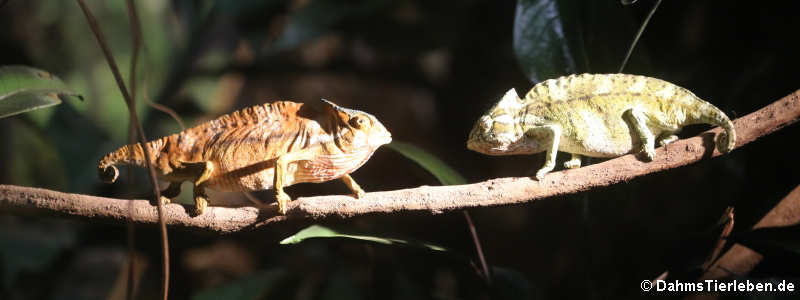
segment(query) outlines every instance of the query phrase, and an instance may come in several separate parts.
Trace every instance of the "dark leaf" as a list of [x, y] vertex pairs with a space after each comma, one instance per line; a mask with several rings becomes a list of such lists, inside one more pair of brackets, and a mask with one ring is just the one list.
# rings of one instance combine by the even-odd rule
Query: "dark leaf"
[[326, 227], [318, 225], [312, 225], [300, 231], [293, 235], [282, 240], [279, 244], [296, 244], [310, 238], [343, 238], [367, 241], [383, 244], [392, 245], [401, 245], [437, 251], [449, 251], [445, 247], [432, 244], [408, 239], [403, 239], [380, 237], [373, 236], [352, 232], [345, 232], [340, 230], [336, 230]]
[[[517, 3], [513, 33], [513, 50], [523, 71], [533, 83], [569, 74], [580, 73], [607, 73], [616, 72], [625, 55], [627, 49], [634, 37], [639, 24], [631, 19], [629, 10], [613, 1], [543, 0], [521, 0]], [[630, 59], [631, 73], [641, 73], [647, 68], [646, 55], [643, 49], [637, 48]]]
[[539, 82], [543, 80], [577, 72], [576, 60], [574, 55], [576, 51], [572, 50], [568, 44], [566, 35], [573, 33], [568, 33], [564, 25], [565, 21], [558, 8], [569, 1], [546, 0], [520, 0], [517, 4], [513, 32], [513, 48], [518, 60], [529, 79], [533, 82]]
[[77, 97], [82, 100], [82, 97], [72, 91], [56, 76], [44, 71], [29, 67], [21, 66], [2, 66], [0, 69], [0, 118], [2, 118], [37, 109], [56, 105], [61, 103], [63, 98], [73, 97]]

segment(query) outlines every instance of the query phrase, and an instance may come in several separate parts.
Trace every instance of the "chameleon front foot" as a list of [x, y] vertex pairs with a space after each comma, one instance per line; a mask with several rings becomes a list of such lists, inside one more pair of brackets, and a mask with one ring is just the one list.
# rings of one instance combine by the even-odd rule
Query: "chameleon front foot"
[[655, 149], [651, 147], [644, 147], [641, 151], [641, 156], [645, 161], [649, 162], [654, 160], [655, 156]]
[[364, 197], [366, 193], [361, 189], [357, 189], [359, 190], [355, 190], [353, 196], [358, 199], [362, 198]]
[[543, 180], [546, 174], [549, 173], [550, 170], [544, 169], [545, 168], [538, 170], [535, 176], [536, 179], [540, 181]]
[[341, 177], [342, 180], [349, 189], [354, 192], [353, 196], [358, 199], [359, 199], [365, 196], [365, 192], [355, 181], [349, 174], [345, 174], [345, 175]]
[[288, 204], [291, 200], [291, 199], [285, 192], [281, 191], [277, 193], [276, 194], [276, 199], [278, 204], [278, 208], [280, 213], [285, 215], [287, 211], [288, 207], [287, 209]]

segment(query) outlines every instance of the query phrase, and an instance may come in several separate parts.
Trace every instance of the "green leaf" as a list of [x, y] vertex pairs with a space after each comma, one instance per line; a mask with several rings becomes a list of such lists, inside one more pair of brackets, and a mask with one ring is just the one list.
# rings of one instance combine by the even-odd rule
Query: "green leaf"
[[312, 225], [300, 231], [293, 235], [282, 240], [279, 244], [296, 244], [311, 238], [343, 238], [367, 241], [389, 245], [401, 245], [426, 249], [434, 251], [449, 251], [449, 250], [441, 246], [423, 242], [412, 240], [378, 237], [354, 233], [349, 233], [318, 225]]
[[774, 254], [779, 255], [784, 255], [788, 254], [796, 256], [800, 255], [800, 225], [791, 225], [793, 226], [759, 228], [754, 230], [731, 235], [728, 239], [733, 242], [739, 243], [766, 256]]
[[277, 282], [286, 275], [283, 270], [264, 270], [217, 287], [202, 290], [191, 297], [194, 300], [219, 299], [250, 299], [254, 300], [259, 299], [264, 299], [275, 287]]
[[415, 162], [429, 172], [434, 175], [439, 182], [444, 185], [453, 185], [466, 184], [465, 178], [456, 171], [435, 156], [413, 145], [396, 141], [394, 141], [386, 146], [399, 153]]
[[69, 89], [59, 78], [45, 71], [25, 66], [0, 66], [0, 118], [6, 117], [37, 109], [60, 104], [64, 98], [73, 97], [77, 97], [82, 100], [82, 97]]

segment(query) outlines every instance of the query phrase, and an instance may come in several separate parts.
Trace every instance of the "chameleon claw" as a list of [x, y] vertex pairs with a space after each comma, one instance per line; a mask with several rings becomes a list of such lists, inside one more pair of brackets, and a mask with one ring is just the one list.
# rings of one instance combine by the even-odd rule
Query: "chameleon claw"
[[564, 162], [563, 166], [568, 169], [580, 168], [582, 162], [580, 156], [574, 155], [573, 156], [570, 160]]
[[171, 199], [162, 195], [160, 198], [160, 203], [161, 201], [162, 205], [166, 205], [171, 203]]
[[663, 147], [679, 139], [677, 135], [670, 135], [668, 136], [663, 138], [659, 141], [659, 145]]
[[542, 181], [543, 180], [545, 176], [548, 172], [547, 170], [539, 170], [536, 174], [535, 176], [538, 181]]
[[647, 149], [643, 149], [642, 153], [645, 160], [650, 161], [654, 160], [655, 156], [655, 150], [651, 148], [645, 148]]
[[205, 196], [196, 196], [195, 199], [195, 209], [194, 214], [197, 216], [203, 214], [204, 211], [208, 205], [208, 202]]
[[195, 183], [194, 192], [194, 196], [195, 208], [194, 213], [193, 211], [194, 216], [198, 216], [202, 214], [208, 205], [207, 196], [205, 191], [204, 184]]
[[288, 204], [291, 199], [285, 192], [278, 192], [280, 193], [276, 194], [276, 198], [278, 205], [279, 211], [280, 213], [285, 215], [287, 211], [288, 207], [287, 209]]
[[354, 191], [354, 197], [358, 199], [363, 198], [365, 196], [365, 192], [363, 190], [359, 189], [359, 190]]

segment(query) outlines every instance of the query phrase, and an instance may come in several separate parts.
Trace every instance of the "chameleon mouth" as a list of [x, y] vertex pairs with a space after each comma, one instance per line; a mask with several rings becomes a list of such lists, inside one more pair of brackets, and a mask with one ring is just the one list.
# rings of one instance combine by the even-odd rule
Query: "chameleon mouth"
[[371, 137], [369, 143], [374, 146], [377, 147], [386, 144], [390, 143], [392, 140], [391, 134], [387, 134], [385, 135], [375, 136]]

